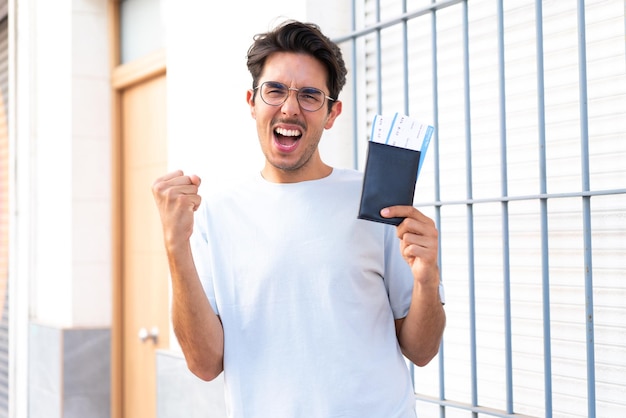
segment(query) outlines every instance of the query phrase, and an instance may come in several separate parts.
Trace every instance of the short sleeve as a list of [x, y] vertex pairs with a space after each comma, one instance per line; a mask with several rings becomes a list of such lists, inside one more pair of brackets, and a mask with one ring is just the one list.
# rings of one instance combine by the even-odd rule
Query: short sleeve
[[384, 279], [392, 311], [395, 319], [405, 318], [408, 313], [411, 301], [413, 288], [413, 276], [410, 267], [401, 255], [400, 248], [400, 243], [396, 233], [396, 228], [391, 225], [385, 225], [384, 240], [385, 247], [384, 252], [385, 256]]

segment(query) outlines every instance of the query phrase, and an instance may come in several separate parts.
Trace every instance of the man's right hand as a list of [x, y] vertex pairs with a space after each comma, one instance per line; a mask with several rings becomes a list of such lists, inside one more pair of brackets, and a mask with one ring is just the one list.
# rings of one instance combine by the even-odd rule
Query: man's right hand
[[152, 192], [159, 211], [163, 229], [165, 243], [167, 248], [173, 249], [182, 244], [187, 243], [193, 231], [194, 213], [198, 208], [201, 201], [201, 197], [198, 193], [198, 189], [201, 181], [199, 177], [195, 175], [184, 175], [181, 169], [167, 174], [157, 179], [152, 186]]

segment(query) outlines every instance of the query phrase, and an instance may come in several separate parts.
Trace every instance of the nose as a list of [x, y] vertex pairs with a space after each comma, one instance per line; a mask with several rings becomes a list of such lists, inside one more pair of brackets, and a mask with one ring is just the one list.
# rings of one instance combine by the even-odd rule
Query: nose
[[284, 114], [292, 115], [299, 114], [300, 110], [300, 106], [297, 98], [298, 90], [293, 88], [290, 88], [288, 93], [287, 98], [283, 104], [281, 109]]

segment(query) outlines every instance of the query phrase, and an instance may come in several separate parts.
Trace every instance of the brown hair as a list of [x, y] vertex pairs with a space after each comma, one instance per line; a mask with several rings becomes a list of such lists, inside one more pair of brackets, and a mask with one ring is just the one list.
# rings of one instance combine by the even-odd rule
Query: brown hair
[[[322, 63], [327, 70], [327, 85], [330, 97], [337, 99], [340, 92], [345, 85], [347, 72], [340, 48], [336, 44], [323, 34], [318, 26], [312, 23], [305, 23], [292, 20], [288, 20], [269, 32], [255, 35], [253, 43], [247, 53], [247, 67], [253, 78], [252, 88], [256, 88], [267, 58], [274, 52], [285, 52], [304, 53], [310, 55]], [[329, 111], [334, 102], [328, 101]]]

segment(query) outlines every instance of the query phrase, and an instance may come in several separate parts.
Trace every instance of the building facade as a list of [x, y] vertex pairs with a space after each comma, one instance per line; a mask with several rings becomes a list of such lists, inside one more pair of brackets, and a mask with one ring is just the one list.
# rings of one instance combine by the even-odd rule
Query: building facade
[[200, 382], [186, 368], [169, 324], [169, 285], [157, 214], [149, 191], [152, 180], [167, 171], [179, 168], [202, 176], [202, 190], [220, 188], [261, 167], [262, 159], [244, 95], [251, 84], [244, 56], [253, 36], [287, 17], [316, 22], [342, 47], [350, 71], [343, 95], [344, 114], [322, 140], [322, 156], [332, 165], [362, 169], [371, 122], [375, 114], [401, 112], [433, 125], [437, 129], [417, 185], [415, 205], [435, 219], [440, 229], [442, 276], [446, 287], [448, 323], [440, 355], [425, 368], [412, 368], [419, 415], [572, 417], [621, 416], [626, 412], [626, 239], [626, 18], [622, 0], [502, 2], [493, 0], [333, 1], [209, 2], [158, 0], [9, 0], [5, 12], [6, 43], [0, 43], [7, 76], [2, 86], [7, 134], [0, 133], [1, 241], [8, 287], [5, 313], [8, 354], [0, 371], [7, 370], [6, 406], [0, 398], [0, 416], [40, 418], [107, 417], [159, 418], [183, 416], [207, 418], [225, 416], [222, 381]]

